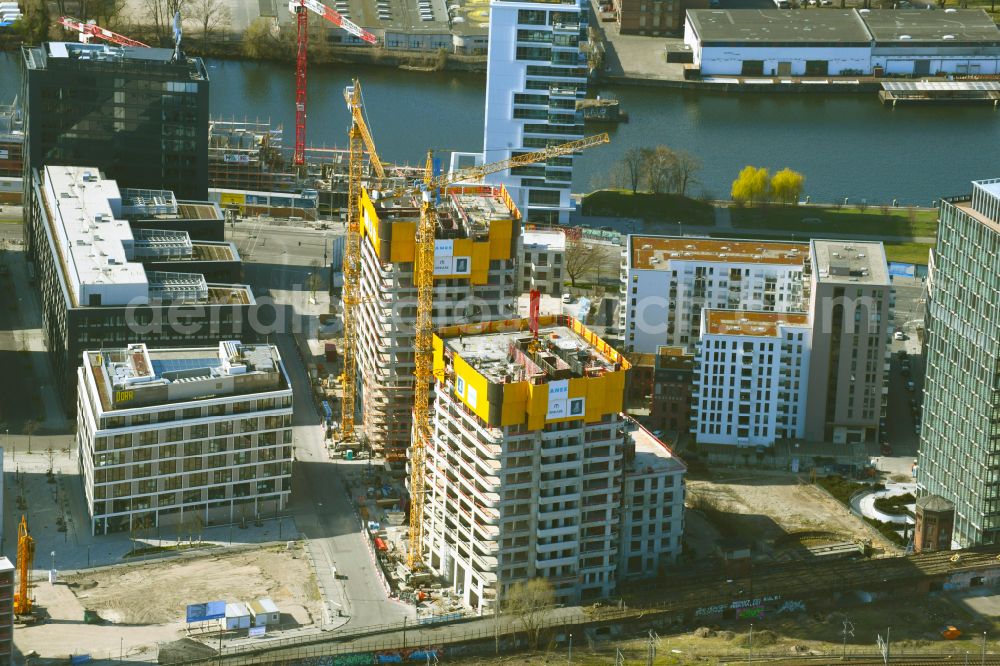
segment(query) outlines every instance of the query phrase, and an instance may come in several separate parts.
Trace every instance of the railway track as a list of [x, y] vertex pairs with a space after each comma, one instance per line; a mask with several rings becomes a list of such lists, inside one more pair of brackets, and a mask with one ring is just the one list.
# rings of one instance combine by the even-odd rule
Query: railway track
[[[987, 655], [984, 661], [980, 653], [956, 654], [890, 655], [888, 666], [932, 666], [939, 665], [1000, 666], [1000, 655]], [[870, 655], [850, 655], [845, 658], [827, 655], [826, 656], [753, 658], [749, 663], [779, 666], [882, 666], [886, 663], [880, 654]], [[733, 666], [747, 662], [740, 656], [728, 661], [720, 659], [719, 664], [729, 664]]]

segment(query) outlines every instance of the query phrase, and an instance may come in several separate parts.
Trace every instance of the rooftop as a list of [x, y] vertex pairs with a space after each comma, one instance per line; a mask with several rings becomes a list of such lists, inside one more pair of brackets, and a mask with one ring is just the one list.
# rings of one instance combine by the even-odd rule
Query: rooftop
[[894, 10], [876, 10], [861, 12], [861, 17], [877, 43], [896, 42], [951, 42], [961, 44], [1000, 44], [1000, 30], [984, 9], [949, 9], [942, 11], [929, 11], [916, 9]]
[[[108, 306], [145, 303], [152, 301], [173, 302], [252, 302], [248, 288], [241, 285], [214, 285], [225, 289], [227, 296], [212, 300], [212, 289], [201, 274], [147, 272], [138, 260], [192, 259], [198, 246], [198, 256], [236, 259], [229, 244], [221, 250], [208, 243], [193, 244], [186, 232], [144, 230], [133, 232], [128, 222], [118, 218], [130, 209], [147, 210], [146, 206], [137, 206], [134, 190], [119, 190], [115, 181], [104, 179], [95, 167], [45, 166], [44, 171], [43, 196], [68, 289], [76, 306]], [[160, 192], [150, 203], [155, 209], [171, 207], [174, 194]], [[242, 292], [233, 300], [232, 291]]]
[[524, 231], [522, 235], [524, 248], [531, 246], [538, 247], [544, 247], [551, 251], [564, 251], [566, 243], [565, 234], [561, 231], [532, 230], [530, 231]]
[[657, 270], [670, 270], [670, 260], [707, 262], [752, 263], [802, 266], [808, 253], [808, 245], [803, 243], [772, 242], [756, 240], [742, 240], [635, 235], [628, 237], [631, 244], [631, 265], [634, 269]]
[[502, 384], [529, 381], [535, 384], [580, 377], [595, 377], [630, 366], [617, 352], [573, 318], [561, 314], [539, 317], [538, 340], [534, 341], [527, 319], [511, 320], [439, 328], [437, 335], [443, 339], [446, 349], [467, 362], [492, 383]]
[[[435, 237], [439, 239], [472, 238], [481, 240], [488, 238], [490, 222], [501, 220], [520, 219], [520, 213], [508, 196], [505, 189], [482, 186], [452, 187], [443, 192], [436, 207], [438, 225]], [[384, 216], [391, 221], [417, 221], [420, 216], [420, 203], [417, 196], [413, 195], [392, 200], [374, 199], [380, 217]]]
[[142, 342], [121, 348], [84, 352], [84, 363], [91, 369], [104, 411], [195, 400], [246, 393], [282, 390], [289, 387], [277, 348], [272, 345], [245, 345], [237, 341], [222, 341], [216, 347], [149, 350]]
[[187, 78], [193, 81], [207, 81], [208, 77], [207, 71], [201, 59], [182, 56], [181, 61], [175, 61], [173, 49], [163, 48], [129, 47], [98, 43], [86, 44], [75, 42], [45, 42], [39, 46], [23, 48], [24, 61], [28, 69], [45, 69], [56, 64], [90, 62], [122, 66], [131, 65], [147, 69], [153, 67], [164, 69], [186, 70]]
[[788, 326], [808, 326], [809, 322], [807, 313], [790, 313], [728, 310], [708, 309], [703, 311], [704, 324], [703, 331], [708, 334], [717, 335], [732, 335], [766, 337], [778, 337], [779, 329]]
[[813, 267], [819, 283], [857, 283], [883, 285], [889, 285], [888, 269], [882, 242], [873, 241], [824, 240], [812, 240], [811, 245], [811, 254], [813, 258]]
[[630, 417], [625, 417], [630, 440], [634, 447], [635, 453], [634, 458], [626, 465], [625, 474], [649, 474], [661, 472], [682, 472], [686, 470], [686, 465], [681, 459], [675, 456], [670, 448], [664, 443]]
[[781, 10], [773, 9], [697, 9], [687, 10], [687, 17], [702, 43], [748, 43], [773, 44], [818, 43], [870, 45], [871, 37], [860, 16], [855, 10], [825, 9], [819, 11]]

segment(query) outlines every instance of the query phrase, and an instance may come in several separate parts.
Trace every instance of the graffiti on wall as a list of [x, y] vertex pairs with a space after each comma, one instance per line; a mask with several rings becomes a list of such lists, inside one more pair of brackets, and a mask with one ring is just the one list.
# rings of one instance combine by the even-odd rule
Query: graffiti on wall
[[743, 611], [750, 609], [759, 608], [765, 605], [780, 601], [781, 595], [765, 595], [760, 597], [749, 599], [735, 600], [727, 604], [720, 604], [696, 609], [694, 617], [706, 617], [723, 614], [726, 610], [731, 609], [738, 611], [740, 618], [744, 616]]
[[420, 662], [427, 663], [436, 662], [443, 656], [444, 650], [441, 646], [430, 646], [399, 650], [378, 651], [375, 655], [375, 664], [387, 664]]
[[804, 612], [807, 610], [804, 602], [800, 600], [787, 600], [775, 611], [779, 614], [788, 613]]
[[371, 652], [360, 652], [354, 653], [307, 658], [293, 662], [294, 666], [370, 666], [374, 663], [375, 655]]

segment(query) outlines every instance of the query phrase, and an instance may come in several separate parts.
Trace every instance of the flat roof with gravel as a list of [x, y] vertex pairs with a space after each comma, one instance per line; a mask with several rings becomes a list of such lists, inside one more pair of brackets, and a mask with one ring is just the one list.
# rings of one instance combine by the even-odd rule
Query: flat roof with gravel
[[861, 17], [877, 44], [935, 42], [954, 44], [1000, 45], [1000, 30], [984, 9], [949, 9], [942, 11], [910, 10], [873, 10], [861, 12]]
[[687, 10], [687, 20], [696, 33], [702, 44], [739, 44], [780, 45], [803, 44], [822, 45], [826, 44], [842, 46], [849, 45], [869, 46], [872, 37], [856, 10], [825, 9], [817, 11], [762, 9], [707, 9], [709, 10]]

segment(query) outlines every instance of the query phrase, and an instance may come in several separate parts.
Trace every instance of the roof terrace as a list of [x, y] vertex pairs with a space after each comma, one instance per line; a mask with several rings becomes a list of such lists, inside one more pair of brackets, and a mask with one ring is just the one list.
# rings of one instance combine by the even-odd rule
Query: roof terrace
[[742, 240], [657, 236], [633, 235], [629, 237], [632, 268], [647, 270], [670, 270], [670, 261], [718, 262], [733, 263], [786, 265], [799, 266], [803, 265], [808, 255], [808, 243], [771, 242], [758, 240]]

